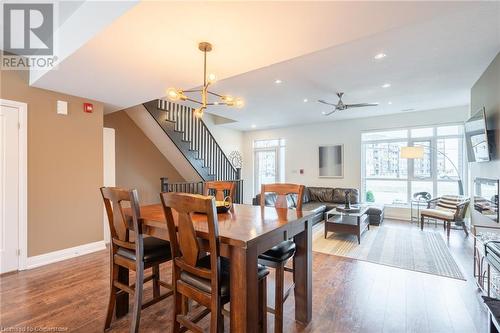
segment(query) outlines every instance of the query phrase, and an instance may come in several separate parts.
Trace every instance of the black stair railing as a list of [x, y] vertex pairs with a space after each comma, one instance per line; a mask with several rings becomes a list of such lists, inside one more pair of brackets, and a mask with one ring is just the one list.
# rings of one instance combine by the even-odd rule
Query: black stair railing
[[197, 158], [204, 160], [204, 166], [208, 167], [215, 180], [235, 180], [237, 176], [237, 172], [201, 118], [195, 117], [192, 108], [183, 106], [178, 104], [163, 100], [158, 100], [158, 108], [166, 112], [166, 120], [171, 121], [175, 123], [175, 131], [182, 133], [184, 141], [189, 143], [189, 149], [197, 154]]
[[[202, 181], [194, 182], [168, 182], [168, 177], [161, 177], [161, 192], [177, 192], [199, 194], [204, 194], [204, 183], [206, 183]], [[233, 180], [236, 184], [235, 188], [234, 203], [243, 203], [243, 180], [239, 179], [240, 180]]]
[[[167, 135], [173, 142], [190, 163], [204, 181], [218, 180], [225, 181], [237, 181], [235, 201], [242, 203], [243, 185], [240, 170], [235, 168], [227, 157], [202, 119], [194, 116], [194, 110], [189, 107], [164, 100], [158, 99], [143, 104], [147, 110]], [[170, 183], [168, 191], [195, 193], [201, 193], [202, 189], [202, 185], [198, 185], [199, 182], [189, 182], [187, 183]]]

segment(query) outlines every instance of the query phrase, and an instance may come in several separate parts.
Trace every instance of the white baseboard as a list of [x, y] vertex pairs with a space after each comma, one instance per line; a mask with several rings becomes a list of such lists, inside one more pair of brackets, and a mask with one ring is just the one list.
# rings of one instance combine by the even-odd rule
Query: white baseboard
[[29, 257], [27, 258], [27, 262], [26, 269], [30, 269], [53, 263], [72, 258], [91, 253], [102, 250], [106, 249], [105, 240], [95, 242], [81, 245], [74, 247], [56, 251], [47, 253], [40, 255]]

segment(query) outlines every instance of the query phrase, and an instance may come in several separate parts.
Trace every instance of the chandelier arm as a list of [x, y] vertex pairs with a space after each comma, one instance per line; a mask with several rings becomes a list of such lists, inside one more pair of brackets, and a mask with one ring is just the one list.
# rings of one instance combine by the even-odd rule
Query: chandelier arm
[[186, 98], [187, 101], [193, 102], [198, 104], [203, 105], [203, 103], [196, 100], [190, 98]]
[[190, 90], [185, 90], [182, 92], [187, 93], [196, 92], [200, 92], [203, 90], [201, 89], [194, 89]]
[[221, 98], [224, 96], [207, 90], [207, 93]]

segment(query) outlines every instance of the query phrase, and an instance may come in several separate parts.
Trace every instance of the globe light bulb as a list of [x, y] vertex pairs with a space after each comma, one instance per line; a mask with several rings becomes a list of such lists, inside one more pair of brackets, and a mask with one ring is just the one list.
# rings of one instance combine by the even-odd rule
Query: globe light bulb
[[170, 88], [168, 89], [167, 90], [167, 96], [170, 100], [175, 101], [179, 100], [180, 99], [180, 95], [176, 88]]
[[207, 80], [207, 81], [211, 84], [215, 82], [216, 82], [217, 78], [215, 74], [214, 73], [210, 73], [209, 75], [208, 73]]
[[234, 98], [230, 95], [226, 95], [222, 97], [223, 102], [229, 106], [233, 106], [234, 104]]
[[234, 106], [235, 104], [236, 108], [243, 108], [245, 104], [244, 100], [240, 98], [237, 98], [235, 101]]

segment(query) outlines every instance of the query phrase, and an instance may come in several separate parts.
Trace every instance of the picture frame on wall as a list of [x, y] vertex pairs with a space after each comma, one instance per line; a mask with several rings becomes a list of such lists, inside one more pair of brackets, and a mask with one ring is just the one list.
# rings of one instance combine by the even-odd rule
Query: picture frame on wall
[[343, 144], [336, 144], [334, 145], [322, 145], [318, 147], [319, 176], [319, 178], [344, 178], [344, 149]]

